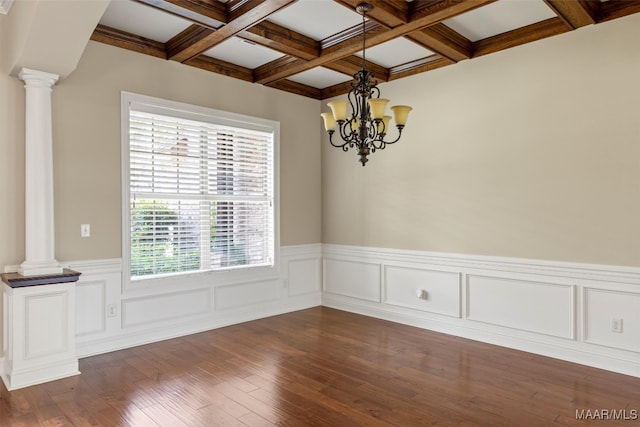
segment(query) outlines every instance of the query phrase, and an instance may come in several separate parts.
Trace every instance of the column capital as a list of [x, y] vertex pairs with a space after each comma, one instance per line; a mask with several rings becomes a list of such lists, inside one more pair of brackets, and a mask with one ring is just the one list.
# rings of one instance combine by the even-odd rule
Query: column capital
[[59, 78], [59, 75], [27, 68], [22, 68], [18, 76], [20, 80], [22, 80], [28, 85], [38, 86], [51, 88], [55, 84]]

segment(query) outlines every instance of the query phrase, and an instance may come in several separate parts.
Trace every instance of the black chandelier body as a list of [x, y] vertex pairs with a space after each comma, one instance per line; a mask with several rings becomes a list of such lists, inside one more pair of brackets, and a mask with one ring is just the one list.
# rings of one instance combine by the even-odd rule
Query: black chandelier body
[[[332, 111], [331, 113], [322, 113], [326, 130], [329, 136], [329, 140], [332, 146], [339, 148], [346, 152], [351, 148], [356, 148], [363, 167], [368, 162], [368, 155], [398, 141], [401, 137], [411, 107], [404, 105], [390, 107], [394, 115], [395, 125], [398, 130], [398, 136], [391, 140], [385, 140], [390, 124], [391, 116], [385, 115], [385, 110], [388, 100], [380, 97], [380, 91], [372, 74], [366, 67], [365, 50], [366, 40], [365, 21], [366, 13], [372, 10], [373, 6], [368, 3], [362, 3], [355, 8], [363, 17], [362, 25], [363, 39], [362, 69], [354, 74], [347, 100], [330, 102], [328, 104]], [[334, 142], [333, 137], [337, 131], [343, 142]], [[349, 106], [352, 114], [347, 118]]]

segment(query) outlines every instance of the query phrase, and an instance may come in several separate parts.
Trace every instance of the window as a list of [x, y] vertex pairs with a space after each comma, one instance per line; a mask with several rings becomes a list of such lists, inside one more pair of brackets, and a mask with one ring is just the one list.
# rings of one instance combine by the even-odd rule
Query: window
[[279, 123], [127, 93], [123, 93], [123, 142], [124, 220], [125, 264], [132, 280], [156, 277], [162, 275], [250, 267], [273, 266], [276, 241], [275, 154]]

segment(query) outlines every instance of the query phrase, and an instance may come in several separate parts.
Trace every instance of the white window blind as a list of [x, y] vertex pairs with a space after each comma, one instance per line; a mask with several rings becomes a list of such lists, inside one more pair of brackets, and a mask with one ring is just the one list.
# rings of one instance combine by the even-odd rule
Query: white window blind
[[142, 278], [155, 275], [232, 268], [273, 265], [274, 252], [274, 132], [215, 123], [215, 119], [197, 120], [186, 118], [187, 114], [161, 114], [159, 108], [137, 108], [134, 103], [129, 109], [129, 196], [130, 200], [129, 233], [129, 263], [131, 278]]

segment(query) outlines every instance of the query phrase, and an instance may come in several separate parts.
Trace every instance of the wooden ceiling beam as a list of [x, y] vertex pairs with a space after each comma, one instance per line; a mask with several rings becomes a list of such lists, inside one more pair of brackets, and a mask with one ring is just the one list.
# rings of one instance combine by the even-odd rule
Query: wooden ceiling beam
[[227, 62], [206, 56], [202, 55], [185, 61], [184, 64], [230, 77], [250, 82], [253, 82], [253, 73], [251, 69]]
[[[408, 23], [409, 11], [409, 3], [404, 0], [367, 0], [374, 8], [366, 14], [368, 18], [391, 28]], [[355, 12], [357, 6], [365, 0], [333, 0], [337, 3]]]
[[99, 24], [91, 35], [90, 39], [96, 41], [118, 47], [156, 57], [164, 59], [167, 59], [165, 47], [163, 43], [152, 40], [110, 27]]
[[417, 29], [431, 25], [459, 15], [494, 2], [498, 0], [418, 0], [413, 2], [409, 23], [416, 25], [414, 29]]
[[389, 81], [390, 81], [417, 74], [435, 69], [454, 64], [455, 62], [447, 58], [442, 57], [438, 55], [432, 55], [432, 56], [420, 59], [394, 67], [389, 70]]
[[[287, 77], [318, 66], [351, 75], [361, 69], [361, 58], [353, 54], [362, 50], [362, 26], [357, 25], [325, 40], [318, 41], [271, 22], [265, 18], [296, 0], [232, 0], [226, 3], [216, 0], [135, 0], [141, 3], [186, 19], [195, 24], [165, 43], [156, 41], [103, 25], [98, 25], [90, 39], [159, 58], [180, 60], [189, 65], [219, 74], [251, 82], [258, 82], [277, 89], [316, 99], [325, 99], [347, 93], [351, 87], [351, 81], [320, 89], [291, 81]], [[640, 0], [544, 0], [557, 13], [557, 17], [473, 43], [440, 22], [496, 0], [416, 0], [409, 2], [402, 0], [369, 0], [375, 7], [366, 23], [366, 48], [372, 47], [398, 37], [404, 37], [433, 51], [434, 55], [388, 69], [368, 61], [366, 66], [380, 82], [389, 81], [452, 64], [458, 61], [488, 54], [562, 33], [583, 26], [615, 19], [640, 12]], [[253, 70], [200, 54], [233, 35], [283, 53], [283, 57]], [[338, 3], [353, 10], [362, 0], [334, 0]]]
[[217, 0], [134, 0], [140, 3], [147, 5], [198, 24], [213, 30], [217, 29], [223, 24], [227, 23], [227, 7], [222, 3]]
[[[324, 67], [347, 75], [352, 76], [362, 69], [362, 58], [352, 54], [351, 56], [343, 58], [324, 64]], [[384, 67], [366, 60], [366, 67], [373, 75], [376, 80], [384, 82], [388, 81], [389, 77], [389, 70]]]
[[473, 57], [477, 57], [517, 46], [563, 33], [567, 32], [571, 30], [562, 19], [555, 17], [517, 29], [484, 39], [474, 43], [474, 52]]
[[601, 4], [598, 22], [603, 22], [623, 17], [632, 14], [640, 12], [640, 0], [610, 0]]
[[[495, 1], [496, 0], [470, 0], [460, 1], [442, 0], [435, 3], [430, 3], [429, 7], [422, 8], [410, 22], [388, 30], [379, 25], [374, 25], [371, 29], [367, 29], [366, 47], [369, 48], [398, 37], [404, 36], [412, 32], [438, 23], [442, 20], [446, 19]], [[362, 49], [362, 38], [357, 35], [353, 35], [340, 42], [322, 49], [321, 55], [317, 58], [307, 61], [300, 61], [290, 64], [286, 67], [282, 67], [278, 60], [264, 65], [255, 70], [256, 82], [263, 84], [270, 83], [336, 60], [352, 55]]]
[[237, 36], [255, 43], [298, 58], [309, 60], [318, 57], [320, 53], [320, 44], [318, 41], [289, 29], [268, 21], [263, 21], [237, 34]]
[[[423, 47], [435, 53], [448, 58], [456, 62], [470, 57], [472, 45], [469, 40], [442, 24], [436, 24], [408, 34], [406, 38]], [[378, 0], [369, 2], [375, 7], [367, 14], [368, 18], [389, 29], [409, 23], [409, 16], [416, 7], [419, 2], [393, 1]], [[338, 3], [353, 10], [363, 0], [334, 0]]]
[[168, 58], [175, 61], [184, 62], [194, 57], [199, 55], [207, 50], [266, 19], [270, 15], [293, 3], [295, 0], [238, 0], [227, 3], [227, 12], [228, 20], [227, 24], [217, 30], [208, 34], [202, 33], [189, 39], [187, 43], [176, 45], [168, 46]]
[[556, 14], [560, 18], [572, 29], [579, 28], [583, 26], [594, 24], [598, 21], [596, 20], [599, 10], [600, 2], [581, 0], [544, 0], [545, 2]]
[[191, 46], [194, 42], [194, 40], [201, 40], [214, 33], [215, 31], [197, 24], [193, 24], [170, 39], [166, 43], [167, 58], [172, 60], [172, 52], [183, 52]]
[[473, 46], [472, 42], [442, 23], [440, 23], [413, 32], [404, 37], [454, 62], [458, 62], [470, 58], [472, 53]]
[[321, 98], [322, 100], [342, 95], [347, 94], [351, 89], [351, 81], [348, 81], [324, 88], [321, 91]]
[[322, 95], [322, 90], [314, 87], [291, 81], [291, 80], [284, 79], [270, 84], [266, 86], [281, 90], [299, 95], [306, 96], [315, 99], [320, 100]]

